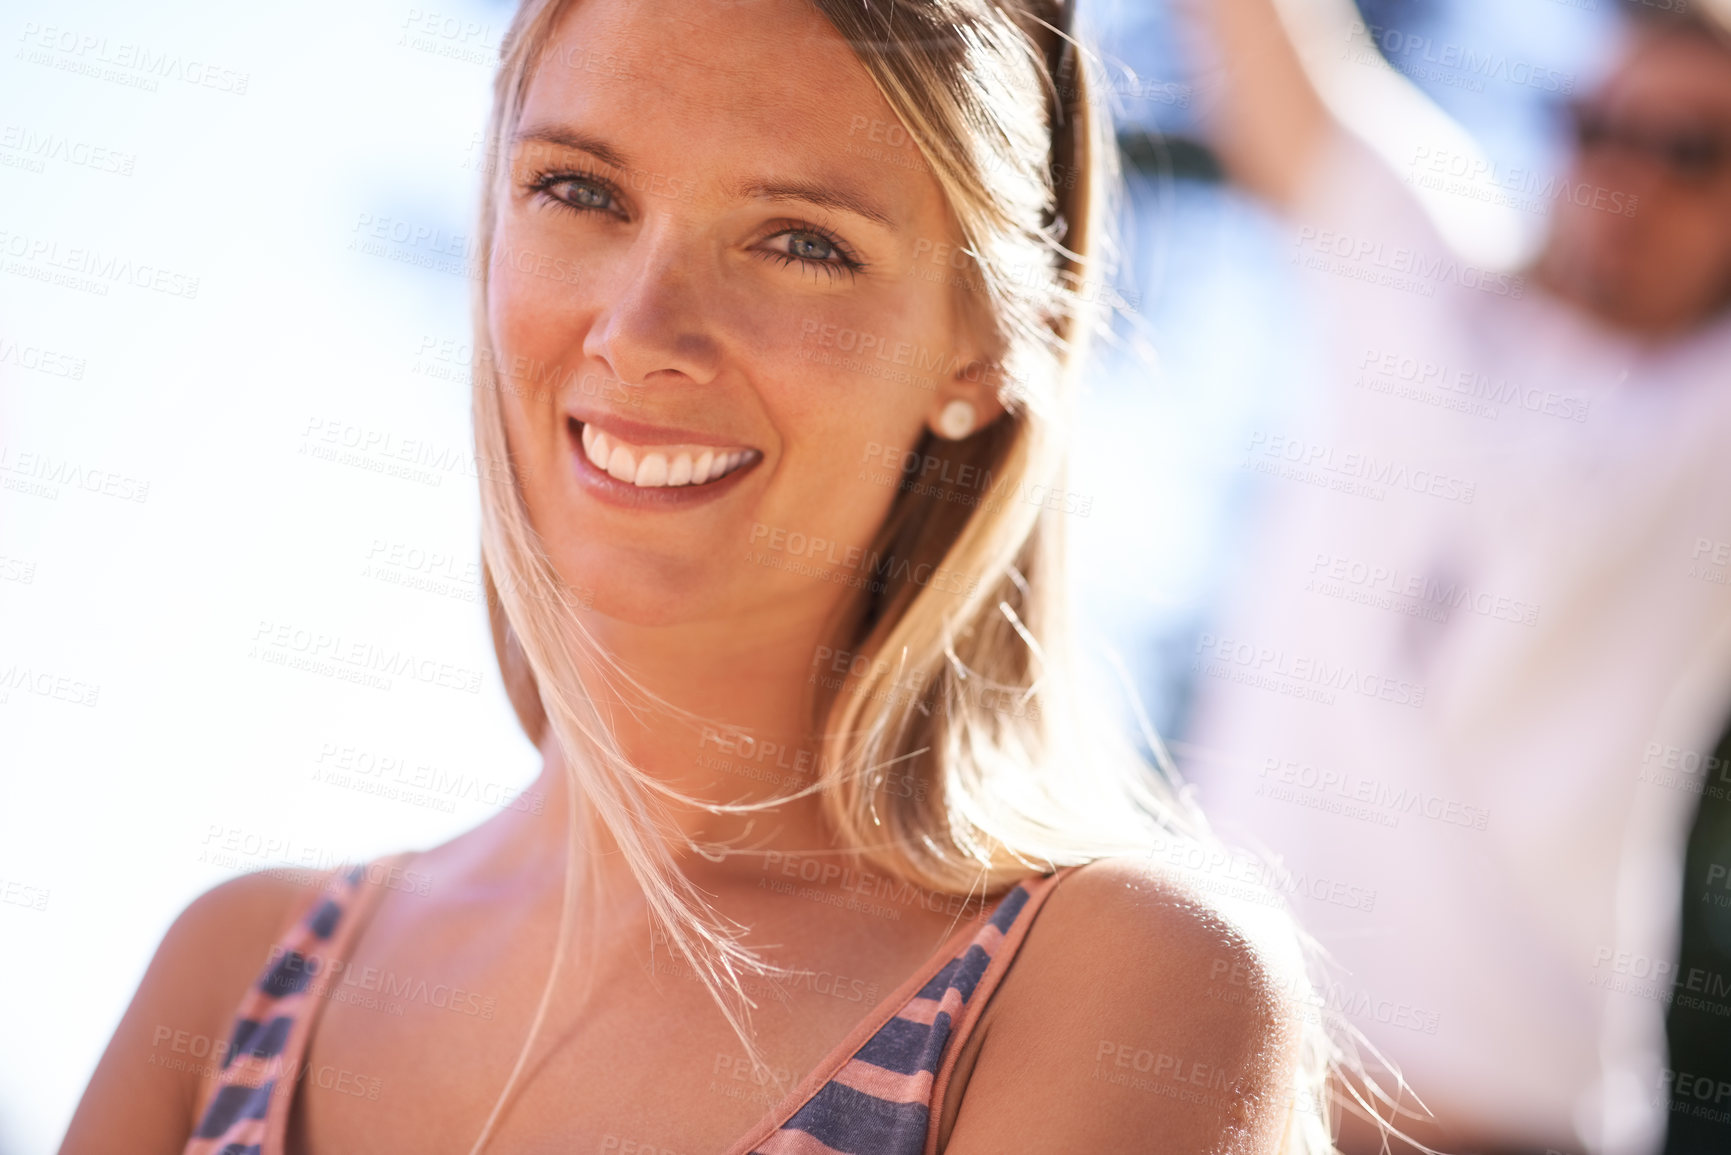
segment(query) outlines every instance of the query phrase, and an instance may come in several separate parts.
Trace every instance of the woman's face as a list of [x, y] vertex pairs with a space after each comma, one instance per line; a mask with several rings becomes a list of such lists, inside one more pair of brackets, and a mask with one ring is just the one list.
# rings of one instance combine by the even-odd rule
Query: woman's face
[[648, 626], [833, 605], [847, 589], [812, 572], [871, 577], [847, 552], [869, 544], [895, 496], [901, 458], [951, 399], [973, 401], [982, 424], [999, 414], [978, 366], [990, 353], [964, 340], [955, 248], [960, 238], [938, 186], [860, 62], [807, 0], [579, 0], [560, 22], [534, 74], [514, 136], [490, 268], [489, 319], [508, 431], [531, 519], [561, 575], [607, 616]]

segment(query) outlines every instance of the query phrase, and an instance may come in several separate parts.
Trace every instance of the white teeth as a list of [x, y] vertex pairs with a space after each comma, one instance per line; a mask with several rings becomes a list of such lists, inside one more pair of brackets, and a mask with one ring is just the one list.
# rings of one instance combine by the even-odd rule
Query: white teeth
[[669, 473], [667, 458], [660, 452], [651, 452], [644, 457], [636, 472], [633, 483], [641, 487], [661, 487], [667, 482]]
[[585, 456], [598, 469], [621, 481], [645, 488], [675, 487], [713, 482], [743, 465], [752, 454], [749, 450], [718, 451], [712, 447], [684, 446], [658, 448], [630, 447], [585, 423], [581, 427], [581, 440]]
[[584, 425], [585, 447], [589, 460], [598, 469], [606, 471], [610, 447], [604, 434], [592, 430], [590, 426]]

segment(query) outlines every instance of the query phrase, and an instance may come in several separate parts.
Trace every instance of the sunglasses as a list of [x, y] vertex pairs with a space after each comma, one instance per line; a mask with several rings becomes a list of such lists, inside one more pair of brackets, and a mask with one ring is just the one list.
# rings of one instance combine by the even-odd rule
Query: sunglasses
[[1731, 145], [1723, 128], [1697, 122], [1649, 120], [1615, 114], [1590, 102], [1573, 102], [1565, 106], [1576, 144], [1582, 155], [1617, 150], [1663, 167], [1673, 179], [1690, 184], [1710, 184], [1724, 171], [1731, 156]]

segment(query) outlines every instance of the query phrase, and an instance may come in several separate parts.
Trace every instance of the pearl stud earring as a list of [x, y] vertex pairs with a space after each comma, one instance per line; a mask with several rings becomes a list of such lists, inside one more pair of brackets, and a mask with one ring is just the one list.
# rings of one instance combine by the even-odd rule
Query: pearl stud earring
[[937, 425], [937, 432], [946, 439], [957, 440], [965, 438], [973, 431], [977, 419], [975, 407], [968, 400], [956, 399], [949, 402], [940, 413]]

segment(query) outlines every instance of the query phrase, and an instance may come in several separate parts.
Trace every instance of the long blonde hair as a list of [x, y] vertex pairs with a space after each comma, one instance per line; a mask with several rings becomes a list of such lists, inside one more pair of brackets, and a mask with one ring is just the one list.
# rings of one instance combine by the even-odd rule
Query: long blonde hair
[[[846, 597], [829, 651], [850, 656], [843, 677], [815, 679], [813, 732], [823, 737], [811, 787], [839, 840], [893, 877], [942, 894], [985, 897], [1030, 874], [1115, 855], [1148, 856], [1178, 838], [1204, 843], [1212, 836], [1157, 745], [1154, 767], [1082, 702], [1072, 647], [1064, 559], [1065, 513], [1043, 497], [1063, 493], [1072, 404], [1091, 335], [1110, 314], [1111, 232], [1118, 176], [1109, 119], [1090, 90], [1090, 55], [1071, 30], [1072, 0], [812, 0], [865, 66], [939, 185], [963, 237], [972, 310], [994, 336], [1005, 417], [957, 443], [925, 435], [913, 451], [952, 463], [927, 484], [901, 487], [867, 555], [896, 562]], [[524, 0], [503, 43], [489, 130], [493, 161], [482, 191], [473, 401], [482, 503], [482, 553], [491, 629], [508, 694], [525, 731], [539, 745], [551, 733], [564, 753], [572, 789], [617, 842], [670, 946], [687, 957], [754, 1058], [742, 975], [774, 970], [739, 943], [740, 928], [724, 923], [685, 878], [659, 832], [662, 801], [681, 797], [630, 763], [609, 731], [588, 679], [604, 680], [612, 692], [654, 699], [609, 659], [570, 611], [577, 598], [555, 571], [532, 526], [506, 445], [499, 370], [488, 339], [488, 275], [511, 135], [541, 55], [571, 0]], [[1288, 1150], [1331, 1150], [1319, 1108], [1333, 1044], [1309, 1026]], [[921, 579], [939, 570], [968, 577], [958, 584]], [[961, 486], [960, 477], [991, 477], [989, 489]], [[552, 989], [552, 973], [530, 1036], [538, 1029]]]

